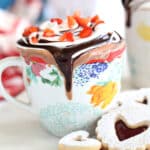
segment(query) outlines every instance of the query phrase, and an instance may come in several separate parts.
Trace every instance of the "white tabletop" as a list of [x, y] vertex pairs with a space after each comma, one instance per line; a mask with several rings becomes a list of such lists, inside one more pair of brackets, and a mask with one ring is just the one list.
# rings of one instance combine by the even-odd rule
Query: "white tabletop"
[[57, 148], [58, 139], [53, 137], [44, 129], [42, 127], [38, 120], [37, 116], [34, 115], [26, 111], [19, 108], [12, 104], [6, 102], [1, 104], [0, 105], [0, 150], [56, 150]]
[[[57, 150], [58, 140], [56, 137], [52, 137], [41, 125], [36, 115], [19, 108], [14, 105], [7, 102], [5, 102], [0, 104], [0, 150]], [[128, 80], [125, 80], [123, 85], [124, 85], [123, 89], [129, 89], [131, 88], [130, 84]], [[26, 99], [24, 93], [19, 97], [25, 99]]]

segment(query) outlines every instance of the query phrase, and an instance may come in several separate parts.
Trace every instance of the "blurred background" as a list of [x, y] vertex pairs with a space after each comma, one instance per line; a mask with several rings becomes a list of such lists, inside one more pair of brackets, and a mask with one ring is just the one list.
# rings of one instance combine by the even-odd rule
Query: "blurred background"
[[[10, 56], [15, 56], [19, 55], [19, 54], [16, 48], [16, 42], [25, 27], [31, 24], [37, 24], [52, 17], [64, 17], [69, 14], [73, 13], [74, 11], [79, 10], [83, 15], [87, 15], [97, 14], [107, 23], [115, 30], [118, 31], [124, 38], [124, 10], [120, 0], [107, 0], [103, 1], [99, 0], [91, 0], [93, 1], [85, 0], [78, 0], [74, 1], [64, 0], [0, 0], [0, 19], [1, 17], [0, 26], [0, 59]], [[23, 82], [22, 82], [20, 69], [12, 67], [14, 68], [8, 68], [3, 74], [3, 82], [8, 91], [11, 95], [15, 96], [24, 90]], [[3, 99], [0, 91], [0, 100]]]

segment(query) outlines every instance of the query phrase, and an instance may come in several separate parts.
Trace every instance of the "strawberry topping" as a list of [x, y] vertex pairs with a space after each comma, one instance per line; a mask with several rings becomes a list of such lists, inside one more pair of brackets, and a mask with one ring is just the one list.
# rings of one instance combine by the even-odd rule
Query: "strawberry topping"
[[[31, 41], [32, 43], [36, 43], [39, 42], [39, 38], [40, 38], [42, 34], [43, 37], [52, 37], [56, 36], [56, 40], [58, 40], [62, 42], [65, 41], [73, 42], [75, 39], [84, 38], [91, 36], [93, 32], [95, 27], [99, 24], [104, 23], [104, 21], [100, 19], [98, 15], [92, 16], [94, 17], [82, 17], [78, 11], [77, 11], [71, 16], [67, 16], [67, 20], [63, 22], [64, 21], [60, 18], [52, 18], [51, 17], [50, 22], [55, 22], [58, 24], [57, 26], [53, 28], [53, 24], [48, 23], [45, 27], [39, 28], [35, 26], [31, 26], [25, 29], [23, 35], [24, 37], [28, 37], [31, 33], [36, 32], [40, 32], [39, 35], [39, 37], [34, 36], [35, 37], [31, 37]], [[0, 30], [0, 34], [4, 32]], [[76, 25], [78, 26], [76, 29]], [[65, 29], [66, 28], [68, 29]], [[75, 38], [76, 37], [78, 38]]]
[[75, 19], [79, 17], [80, 17], [80, 12], [79, 11], [75, 11], [73, 15], [73, 16]]
[[46, 37], [51, 37], [55, 35], [54, 31], [51, 29], [45, 29], [43, 33], [43, 36]]
[[33, 26], [29, 26], [31, 27], [28, 27], [24, 30], [23, 35], [25, 37], [29, 36], [30, 34], [34, 32], [38, 32], [39, 31], [39, 27]]
[[53, 22], [57, 22], [58, 25], [63, 23], [63, 20], [59, 18], [53, 18], [49, 21]]
[[73, 26], [77, 23], [73, 16], [68, 16], [67, 18], [68, 26], [69, 28], [73, 28]]
[[38, 38], [34, 36], [34, 37], [31, 38], [32, 43], [38, 43]]
[[87, 27], [89, 22], [90, 22], [90, 19], [89, 18], [85, 18], [77, 17], [75, 18], [78, 24], [83, 27]]
[[104, 22], [102, 19], [101, 21], [98, 15], [95, 15], [91, 20], [91, 22], [96, 24], [96, 25], [101, 23], [105, 23]]
[[93, 32], [91, 27], [87, 27], [83, 28], [83, 29], [80, 33], [80, 35], [79, 33], [80, 38], [84, 38], [89, 37], [92, 33]]
[[59, 40], [63, 42], [64, 41], [66, 41], [73, 42], [74, 40], [73, 34], [70, 32], [65, 32], [62, 36], [61, 35]]

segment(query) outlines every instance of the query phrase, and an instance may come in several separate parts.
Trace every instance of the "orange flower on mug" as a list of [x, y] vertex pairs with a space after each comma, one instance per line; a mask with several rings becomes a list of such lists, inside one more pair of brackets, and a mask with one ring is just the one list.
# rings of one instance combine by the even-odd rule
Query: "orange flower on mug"
[[91, 100], [91, 104], [94, 104], [92, 105], [97, 106], [101, 104], [101, 108], [103, 108], [103, 109], [107, 107], [109, 105], [116, 94], [117, 92], [117, 83], [113, 82], [109, 82], [108, 84], [102, 86], [100, 85], [96, 85], [92, 86], [90, 90], [89, 89], [88, 94], [91, 94], [92, 96]]

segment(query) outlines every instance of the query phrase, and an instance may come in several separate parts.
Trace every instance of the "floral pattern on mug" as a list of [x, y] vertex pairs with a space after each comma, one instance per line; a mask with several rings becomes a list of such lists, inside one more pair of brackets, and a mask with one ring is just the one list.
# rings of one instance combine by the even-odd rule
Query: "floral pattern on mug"
[[40, 77], [39, 80], [41, 80], [42, 83], [51, 85], [52, 86], [60, 87], [62, 85], [62, 81], [63, 82], [59, 72], [58, 71], [52, 64], [51, 67], [48, 66], [44, 64], [36, 63], [32, 63], [30, 67], [29, 65], [26, 70], [27, 75], [28, 77], [28, 81], [30, 81], [30, 84], [33, 79], [33, 82], [37, 83], [38, 81], [38, 77]]
[[99, 106], [101, 103], [101, 108], [103, 109], [107, 107], [111, 102], [114, 97], [117, 93], [118, 90], [117, 83], [111, 81], [111, 82], [108, 83], [104, 85], [96, 85], [92, 86], [88, 92], [86, 93], [92, 95], [90, 103], [94, 105], [95, 106]]
[[95, 62], [97, 63], [88, 64], [84, 64], [75, 69], [74, 74], [74, 82], [76, 86], [83, 86], [90, 81], [90, 79], [94, 78], [99, 79], [99, 77], [100, 73], [104, 72], [108, 67], [108, 63], [101, 63]]
[[[34, 61], [35, 62], [31, 62], [28, 66], [26, 70], [28, 76], [28, 80], [31, 84], [32, 79], [34, 82], [38, 82], [38, 77], [42, 78], [40, 80], [44, 83], [46, 83], [52, 86], [61, 86], [62, 84], [62, 78], [58, 70], [55, 66], [52, 65], [50, 66], [46, 64], [42, 63], [38, 63]], [[99, 79], [99, 77], [100, 73], [104, 72], [108, 67], [108, 63], [101, 63], [98, 62], [90, 64], [85, 64], [81, 65], [75, 69], [73, 77], [73, 83], [77, 86], [85, 86], [86, 84], [86, 83], [90, 82], [90, 79]]]

